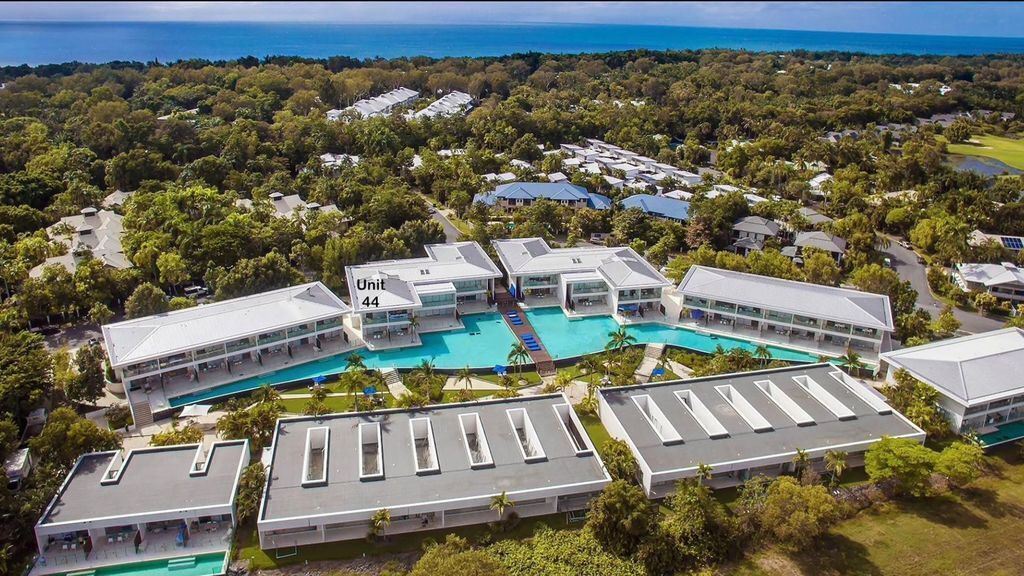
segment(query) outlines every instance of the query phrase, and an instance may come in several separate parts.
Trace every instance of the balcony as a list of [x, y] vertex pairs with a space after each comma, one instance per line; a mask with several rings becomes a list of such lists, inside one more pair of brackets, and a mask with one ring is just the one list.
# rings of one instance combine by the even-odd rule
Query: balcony
[[287, 336], [291, 338], [308, 334], [310, 334], [314, 331], [313, 326], [307, 324], [302, 326], [292, 327], [287, 330]]
[[262, 334], [258, 337], [258, 341], [259, 345], [264, 345], [284, 340], [286, 337], [286, 333], [282, 331], [266, 334]]
[[254, 347], [255, 343], [250, 339], [244, 339], [233, 342], [226, 344], [226, 350], [228, 354], [234, 353]]
[[743, 306], [737, 306], [737, 313], [740, 315], [759, 319], [763, 317], [763, 310], [756, 308], [749, 307]]
[[794, 316], [791, 324], [802, 326], [814, 328], [819, 328], [819, 323], [817, 319], [810, 318], [798, 316]]
[[224, 346], [218, 346], [199, 350], [195, 352], [195, 359], [198, 361], [223, 355], [226, 353]]
[[338, 317], [322, 320], [316, 321], [316, 330], [323, 330], [342, 325], [342, 319]]
[[768, 312], [766, 319], [773, 322], [784, 323], [793, 323], [793, 316], [790, 314], [785, 314], [774, 312]]
[[714, 311], [725, 312], [732, 314], [736, 313], [736, 305], [729, 303], [722, 303], [716, 302], [711, 305], [711, 307]]

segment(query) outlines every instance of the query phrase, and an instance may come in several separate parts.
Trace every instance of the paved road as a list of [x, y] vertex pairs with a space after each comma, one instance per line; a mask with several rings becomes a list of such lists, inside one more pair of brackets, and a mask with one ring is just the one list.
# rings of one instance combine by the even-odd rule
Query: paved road
[[458, 241], [461, 233], [443, 213], [440, 209], [435, 208], [431, 216], [436, 221], [440, 223], [444, 229], [446, 237], [446, 241], [450, 243]]
[[[934, 298], [929, 290], [926, 273], [926, 265], [918, 263], [916, 253], [899, 245], [897, 238], [891, 238], [891, 246], [884, 251], [891, 260], [895, 269], [901, 278], [909, 281], [918, 294], [917, 305], [931, 313], [936, 318], [943, 308], [944, 304]], [[954, 314], [961, 323], [961, 330], [965, 332], [977, 333], [989, 331], [1001, 328], [1005, 325], [1005, 321], [954, 308]]]

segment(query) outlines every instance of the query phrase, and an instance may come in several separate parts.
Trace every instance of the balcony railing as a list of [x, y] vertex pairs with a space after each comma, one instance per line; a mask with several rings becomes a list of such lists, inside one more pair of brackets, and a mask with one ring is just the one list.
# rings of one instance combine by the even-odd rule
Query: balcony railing
[[793, 319], [793, 316], [789, 314], [782, 314], [774, 312], [768, 312], [767, 319], [771, 321], [786, 323], [792, 323]]
[[312, 333], [314, 331], [313, 326], [307, 325], [304, 327], [293, 327], [288, 329], [287, 334], [289, 338], [303, 335]]
[[229, 343], [225, 346], [228, 353], [232, 353], [254, 347], [255, 345], [251, 340], [247, 339]]
[[744, 316], [756, 318], [763, 318], [763, 312], [761, 309], [742, 306], [737, 306], [737, 313]]
[[797, 316], [793, 316], [792, 324], [808, 327], [818, 328], [819, 324], [816, 319], [806, 318]]
[[342, 324], [342, 319], [337, 317], [328, 319], [317, 321], [316, 326], [317, 330], [321, 330], [337, 326]]
[[263, 345], [268, 344], [284, 340], [286, 338], [286, 334], [283, 332], [277, 332], [272, 334], [262, 335], [258, 338], [258, 344]]
[[714, 310], [724, 312], [735, 313], [736, 309], [736, 305], [725, 303], [720, 303], [716, 302], [710, 307]]
[[226, 354], [225, 353], [225, 348], [222, 346], [218, 346], [219, 347], [205, 349], [201, 351], [196, 351], [195, 356], [196, 360], [202, 360]]

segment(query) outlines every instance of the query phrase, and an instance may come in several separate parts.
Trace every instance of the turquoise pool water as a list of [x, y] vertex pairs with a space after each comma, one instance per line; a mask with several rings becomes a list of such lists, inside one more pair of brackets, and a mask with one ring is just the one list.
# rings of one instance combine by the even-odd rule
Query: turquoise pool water
[[[127, 564], [116, 565], [98, 568], [94, 572], [95, 576], [197, 576], [222, 575], [225, 571], [225, 552], [195, 556], [194, 566], [187, 562], [182, 565], [173, 567], [168, 566], [168, 562], [182, 559], [167, 559]], [[65, 573], [64, 576], [71, 573]]]
[[[528, 311], [526, 315], [539, 334], [550, 355], [555, 359], [576, 357], [603, 350], [609, 339], [608, 333], [618, 330], [619, 324], [609, 316], [599, 316], [569, 320], [559, 308], [542, 308]], [[736, 338], [704, 335], [685, 328], [675, 328], [660, 324], [642, 324], [627, 326], [627, 331], [637, 339], [637, 343], [663, 343], [706, 353], [712, 353], [720, 344], [724, 349], [741, 348], [754, 351], [758, 345]], [[773, 359], [801, 362], [817, 362], [817, 356], [791, 349], [769, 346]]]
[[[431, 360], [438, 369], [458, 369], [467, 366], [477, 368], [492, 367], [496, 364], [506, 364], [508, 352], [517, 340], [498, 313], [484, 313], [462, 316], [464, 328], [460, 330], [422, 334], [420, 346], [381, 351], [357, 350], [369, 368], [410, 368], [420, 365], [425, 358]], [[265, 384], [272, 385], [340, 373], [346, 369], [348, 352], [231, 383], [211, 389], [170, 399], [169, 405], [176, 407], [248, 390], [256, 389]]]
[[[464, 330], [421, 334], [421, 346], [375, 352], [364, 349], [358, 350], [369, 368], [412, 368], [429, 358], [438, 369], [458, 369], [466, 366], [486, 370], [497, 364], [506, 364], [509, 350], [517, 340], [497, 312], [463, 316]], [[619, 325], [609, 316], [569, 320], [557, 306], [525, 312], [542, 344], [555, 360], [581, 356], [603, 350], [608, 340], [608, 333], [617, 330]], [[265, 384], [273, 385], [340, 373], [346, 369], [348, 352], [191, 394], [170, 399], [171, 408], [255, 389]], [[756, 345], [740, 339], [700, 334], [692, 330], [656, 324], [645, 324], [626, 327], [639, 343], [663, 343], [712, 354], [719, 345], [726, 349], [741, 348], [755, 351]], [[817, 356], [790, 349], [768, 346], [774, 359], [801, 362], [816, 362]]]

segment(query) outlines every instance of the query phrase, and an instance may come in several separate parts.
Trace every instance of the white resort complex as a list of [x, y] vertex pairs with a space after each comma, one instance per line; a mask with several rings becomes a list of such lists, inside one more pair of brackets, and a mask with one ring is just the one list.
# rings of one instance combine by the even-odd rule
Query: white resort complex
[[223, 384], [352, 349], [359, 340], [345, 333], [343, 321], [350, 308], [323, 284], [314, 282], [254, 295], [106, 325], [102, 329], [110, 364], [124, 392], [128, 398], [136, 426], [140, 428], [152, 422], [154, 413], [159, 414], [188, 403], [187, 396]]
[[353, 309], [352, 324], [370, 349], [375, 349], [419, 344], [418, 333], [461, 328], [460, 314], [483, 312], [489, 309], [495, 280], [502, 275], [481, 247], [474, 242], [426, 245], [427, 257], [375, 262], [346, 268], [346, 276]]
[[887, 404], [883, 396], [829, 364], [819, 364], [631, 386], [601, 388], [598, 394], [600, 419], [610, 436], [627, 442], [640, 468], [641, 484], [649, 498], [667, 497], [680, 479], [695, 478], [701, 465], [711, 466], [712, 474], [708, 485], [714, 488], [735, 486], [756, 475], [774, 476], [794, 472], [793, 458], [800, 449], [809, 455], [810, 465], [823, 472], [825, 454], [829, 449], [846, 451], [850, 466], [861, 466], [865, 450], [885, 436], [925, 441], [925, 433]]
[[895, 328], [888, 296], [696, 265], [689, 269], [678, 287], [670, 313], [677, 309], [680, 322], [696, 327], [818, 352], [830, 355], [841, 355], [850, 347], [871, 362], [877, 361], [877, 356], [891, 347], [890, 337]]
[[665, 318], [662, 302], [662, 291], [672, 284], [656, 269], [629, 247], [600, 248], [590, 247], [552, 249], [542, 237], [492, 241], [503, 268], [510, 293], [526, 307], [561, 306], [567, 316], [574, 317], [597, 315], [611, 315], [620, 321], [657, 321]]
[[949, 421], [953, 430], [959, 433], [976, 432], [984, 445], [989, 446], [1024, 438], [1024, 383], [1020, 378], [1020, 371], [1024, 365], [1024, 329], [1006, 328], [1000, 330], [934, 342], [883, 354], [882, 359], [888, 380], [894, 383], [896, 371], [902, 369], [918, 380], [935, 389], [939, 394], [938, 406]]
[[104, 568], [117, 566], [115, 574], [133, 574], [129, 568], [137, 563], [152, 568], [156, 561], [165, 561], [167, 570], [195, 568], [198, 562], [209, 566], [204, 574], [222, 574], [227, 567], [236, 519], [235, 499], [242, 471], [250, 460], [248, 440], [214, 442], [210, 447], [195, 444], [116, 451], [92, 453], [81, 456], [43, 513], [35, 528], [39, 556], [30, 572], [31, 576], [93, 574]]
[[499, 514], [490, 506], [493, 498], [504, 492], [514, 503], [515, 514], [525, 517], [583, 510], [611, 479], [568, 399], [560, 393], [510, 399], [312, 417], [279, 419], [269, 457], [268, 480], [258, 518], [259, 546], [269, 550], [326, 542], [364, 539], [374, 513], [384, 508], [391, 513], [387, 534], [457, 527], [499, 521]]

